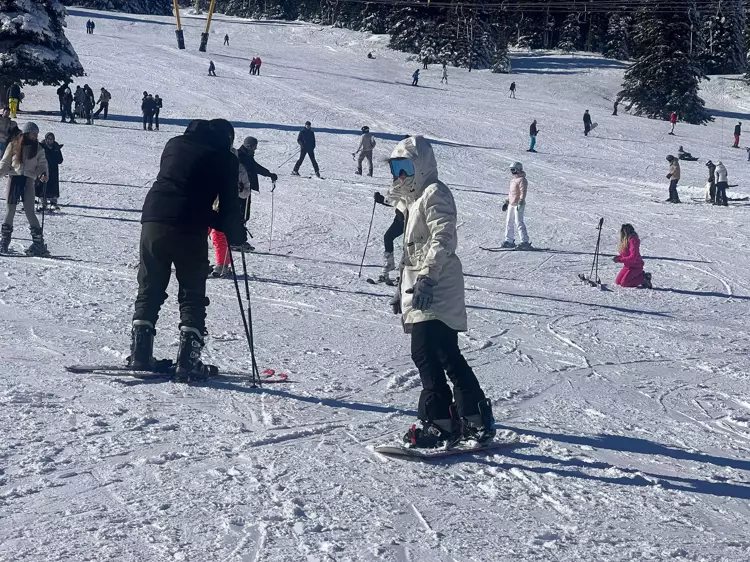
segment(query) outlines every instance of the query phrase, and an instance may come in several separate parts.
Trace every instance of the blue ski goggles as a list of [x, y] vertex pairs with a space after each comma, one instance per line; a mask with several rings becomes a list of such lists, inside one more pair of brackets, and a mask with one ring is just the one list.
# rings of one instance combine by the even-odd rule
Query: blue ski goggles
[[402, 158], [388, 160], [393, 177], [398, 178], [402, 176], [411, 177], [415, 176], [415, 169], [413, 164], [410, 159]]

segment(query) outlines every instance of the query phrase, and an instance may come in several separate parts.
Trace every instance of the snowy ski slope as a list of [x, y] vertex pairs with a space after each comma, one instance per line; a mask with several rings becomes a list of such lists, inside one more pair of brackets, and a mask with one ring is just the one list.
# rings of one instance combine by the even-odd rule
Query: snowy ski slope
[[[703, 197], [706, 157], [726, 162], [734, 198], [750, 195], [745, 151], [729, 149], [734, 118], [750, 114], [750, 97], [737, 81], [712, 79], [703, 92], [707, 105], [725, 117], [706, 127], [679, 124], [673, 138], [666, 123], [610, 113], [624, 65], [595, 57], [517, 53], [512, 77], [449, 68], [449, 85], [441, 85], [438, 66], [423, 72], [419, 89], [407, 85], [418, 64], [385, 48], [385, 38], [300, 23], [215, 18], [208, 54], [197, 50], [203, 19], [184, 16], [187, 51], [176, 50], [172, 19], [70, 9], [67, 32], [89, 74], [80, 82], [112, 92], [111, 118], [94, 126], [60, 124], [54, 88], [27, 88], [21, 121], [32, 119], [63, 143], [61, 212], [45, 220], [48, 247], [60, 260], [0, 257], [0, 561], [426, 561], [745, 561], [750, 559], [750, 367], [748, 335], [750, 240], [747, 201], [718, 209], [690, 199]], [[281, 174], [275, 196], [274, 238], [269, 252], [270, 181], [253, 201], [251, 227], [258, 253], [248, 256], [257, 351], [261, 367], [288, 373], [295, 383], [256, 390], [224, 380], [203, 388], [130, 382], [64, 373], [66, 363], [122, 362], [128, 351], [141, 202], [156, 174], [162, 145], [193, 118], [222, 116], [259, 139], [258, 160]], [[518, 431], [522, 445], [496, 454], [422, 463], [385, 459], [369, 449], [412, 423], [420, 383], [409, 356], [409, 341], [386, 306], [391, 289], [364, 283], [380, 269], [382, 238], [393, 213], [378, 206], [362, 279], [356, 278], [372, 209], [372, 192], [388, 188], [385, 158], [402, 134], [420, 132], [434, 139], [442, 178], [453, 188], [459, 211], [459, 253], [465, 267], [470, 330], [459, 341], [493, 403], [500, 426]], [[250, 364], [231, 280], [210, 281], [207, 360], [234, 371]], [[536, 252], [490, 253], [479, 248], [501, 244], [509, 163], [522, 160], [530, 181], [526, 219]], [[615, 288], [616, 265], [611, 262], [621, 222], [635, 224], [655, 291]], [[323, 180], [290, 177], [297, 129], [309, 118], [314, 125]], [[666, 205], [666, 156], [681, 144], [701, 161], [683, 164], [682, 206]], [[354, 177], [352, 155], [364, 123], [379, 135], [375, 178]], [[172, 286], [158, 326], [157, 356], [173, 357], [177, 347], [176, 287]], [[611, 292], [581, 286], [575, 275], [588, 271], [600, 216], [605, 216], [601, 275]], [[140, 100], [143, 89], [164, 97], [161, 132], [140, 131]], [[526, 154], [528, 125], [538, 119], [538, 155]], [[29, 244], [25, 218], [16, 216], [16, 250]], [[600, 127], [584, 138], [581, 117], [587, 107]], [[264, 60], [261, 77], [248, 76], [249, 60], [257, 54]], [[518, 100], [506, 99], [510, 80], [518, 83]], [[207, 77], [208, 59], [216, 62], [218, 78]], [[97, 23], [95, 35], [84, 34], [89, 16]], [[220, 46], [227, 31], [232, 46]]]

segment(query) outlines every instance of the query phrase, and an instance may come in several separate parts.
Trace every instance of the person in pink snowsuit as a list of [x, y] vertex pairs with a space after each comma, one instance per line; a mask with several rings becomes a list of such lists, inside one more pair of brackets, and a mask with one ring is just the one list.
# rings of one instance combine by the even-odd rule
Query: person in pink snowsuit
[[616, 280], [616, 284], [623, 287], [638, 287], [651, 288], [651, 275], [643, 271], [644, 263], [640, 253], [640, 241], [636, 232], [631, 224], [623, 224], [620, 233], [620, 242], [618, 246], [619, 254], [612, 259], [617, 263], [622, 263], [623, 267], [617, 276]]

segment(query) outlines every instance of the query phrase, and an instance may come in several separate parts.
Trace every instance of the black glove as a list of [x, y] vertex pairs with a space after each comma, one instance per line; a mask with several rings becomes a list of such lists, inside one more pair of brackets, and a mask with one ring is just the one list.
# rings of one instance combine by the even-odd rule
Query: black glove
[[228, 244], [231, 246], [240, 246], [246, 243], [248, 239], [247, 237], [248, 235], [247, 230], [243, 225], [231, 230], [233, 232], [225, 232]]
[[506, 199], [503, 204], [502, 209], [503, 212], [507, 211], [509, 205], [509, 201], [510, 200]]
[[274, 173], [271, 173], [270, 178], [272, 182], [276, 182], [278, 179], [278, 175]]
[[385, 204], [385, 200], [384, 196], [380, 193], [375, 191], [374, 196], [374, 201], [379, 204]]

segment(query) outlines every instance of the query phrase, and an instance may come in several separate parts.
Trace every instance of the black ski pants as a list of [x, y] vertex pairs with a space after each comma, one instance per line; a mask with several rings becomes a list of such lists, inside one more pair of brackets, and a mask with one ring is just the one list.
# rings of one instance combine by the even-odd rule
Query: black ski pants
[[392, 253], [394, 252], [394, 240], [404, 234], [404, 216], [402, 212], [396, 209], [393, 222], [392, 223], [385, 233], [384, 238], [384, 248], [385, 252]]
[[728, 186], [728, 182], [721, 181], [716, 183], [716, 190], [715, 203], [718, 205], [728, 205], [728, 199], [726, 194], [726, 190]]
[[294, 171], [298, 172], [306, 156], [308, 155], [315, 172], [319, 174], [319, 169], [318, 164], [315, 157], [314, 149], [301, 148], [299, 158], [294, 167]]
[[[478, 404], [485, 396], [473, 371], [460, 352], [458, 345], [458, 332], [437, 319], [411, 325], [411, 356], [419, 372], [423, 389], [420, 396], [418, 408], [418, 418], [427, 421], [444, 420], [450, 418], [450, 408], [455, 394], [455, 399], [459, 416], [463, 417], [479, 414]], [[453, 385], [453, 393], [448, 383], [448, 378]]]
[[679, 201], [679, 196], [677, 191], [677, 187], [679, 180], [677, 179], [671, 179], [669, 187], [669, 201]]
[[93, 114], [95, 118], [96, 117], [102, 113], [103, 113], [103, 118], [107, 120], [108, 114], [108, 102], [103, 102], [102, 104], [101, 102], [99, 109]]
[[154, 114], [154, 125], [157, 130], [159, 130], [159, 114], [160, 110], [157, 108]]
[[155, 222], [142, 223], [140, 243], [140, 263], [137, 277], [139, 285], [135, 306], [134, 320], [146, 320], [156, 325], [161, 307], [168, 296], [166, 292], [170, 278], [173, 263], [179, 285], [178, 298], [181, 319], [180, 326], [187, 326], [195, 328], [203, 332], [205, 327], [206, 307], [209, 303], [206, 293], [206, 281], [209, 271], [208, 248], [206, 241], [206, 231], [202, 229], [198, 232], [185, 232], [174, 226]]
[[716, 201], [716, 185], [714, 181], [710, 181], [709, 184], [709, 191], [710, 199], [712, 203]]
[[145, 131], [146, 129], [148, 124], [148, 129], [152, 129], [153, 127], [153, 113], [148, 112], [150, 113], [144, 113], [143, 116], [143, 127]]

